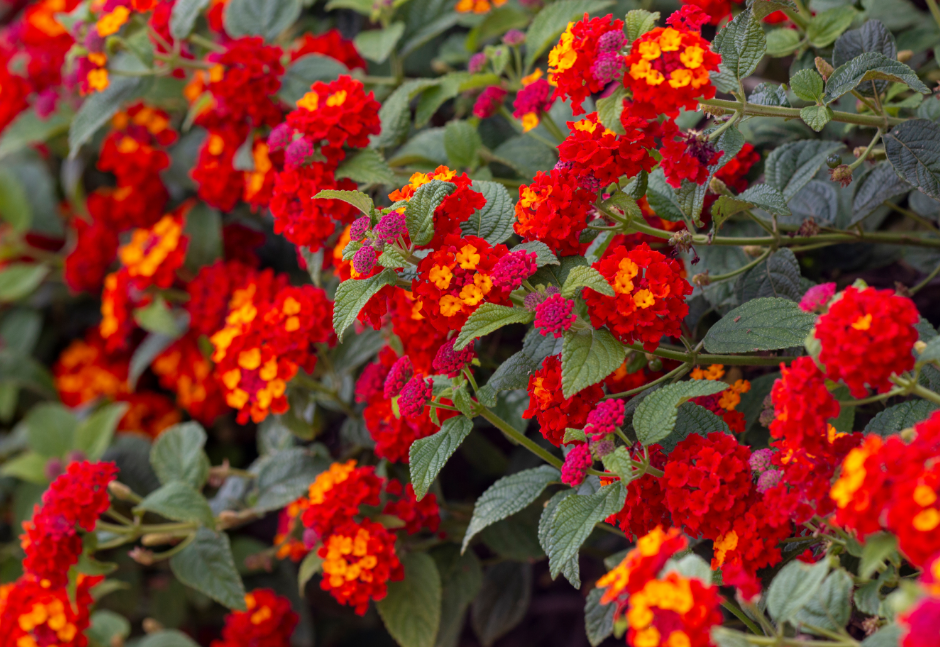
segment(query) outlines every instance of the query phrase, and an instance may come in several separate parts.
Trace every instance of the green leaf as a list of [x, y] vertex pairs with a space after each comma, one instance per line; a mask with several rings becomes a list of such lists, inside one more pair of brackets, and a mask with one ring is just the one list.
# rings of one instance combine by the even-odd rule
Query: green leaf
[[728, 196], [720, 196], [716, 201], [712, 209], [716, 231], [725, 220], [736, 214], [752, 208], [758, 207], [770, 213], [780, 216], [789, 216], [791, 213], [784, 198], [777, 189], [766, 184], [756, 184], [751, 187], [736, 197]]
[[473, 190], [483, 193], [486, 203], [481, 209], [474, 212], [469, 219], [461, 223], [463, 235], [472, 235], [482, 238], [492, 245], [500, 244], [512, 235], [515, 221], [514, 202], [506, 188], [498, 182], [484, 181], [474, 181], [472, 185]]
[[230, 0], [226, 5], [223, 13], [225, 32], [234, 39], [244, 36], [261, 36], [268, 41], [273, 41], [297, 20], [302, 10], [300, 0]]
[[829, 570], [828, 560], [823, 560], [815, 564], [808, 564], [798, 561], [791, 562], [784, 567], [776, 574], [767, 591], [767, 608], [772, 618], [778, 622], [788, 621], [796, 617], [797, 613], [813, 599], [827, 575]]
[[703, 436], [716, 431], [730, 432], [728, 425], [722, 418], [701, 406], [690, 402], [686, 402], [678, 407], [676, 420], [673, 431], [666, 437], [658, 441], [666, 455], [671, 453], [679, 443], [694, 434]]
[[25, 189], [20, 180], [10, 169], [0, 169], [0, 218], [11, 226], [14, 232], [22, 234], [28, 231], [32, 222], [32, 208]]
[[455, 350], [460, 350], [477, 338], [487, 335], [507, 325], [518, 323], [528, 324], [532, 322], [535, 314], [524, 308], [504, 306], [491, 303], [482, 303], [469, 317], [457, 337], [454, 346]]
[[176, 318], [166, 302], [162, 297], [158, 296], [148, 305], [133, 311], [134, 320], [143, 329], [151, 333], [159, 334], [176, 339], [181, 335], [183, 331]]
[[660, 17], [660, 12], [651, 12], [641, 9], [628, 11], [624, 20], [628, 41], [631, 42], [655, 28], [656, 24]]
[[406, 224], [412, 242], [416, 245], [425, 245], [433, 239], [434, 229], [433, 215], [436, 209], [447, 196], [457, 188], [454, 184], [437, 180], [432, 180], [417, 189], [405, 208]]
[[819, 72], [814, 69], [802, 69], [790, 78], [790, 84], [791, 90], [801, 99], [819, 104], [824, 94], [825, 87], [825, 83]]
[[199, 14], [209, 5], [210, 0], [177, 0], [171, 11], [169, 26], [171, 36], [175, 39], [185, 39], [192, 32]]
[[397, 143], [409, 132], [411, 125], [411, 116], [409, 108], [410, 100], [414, 95], [423, 90], [438, 84], [438, 80], [426, 79], [415, 79], [401, 84], [383, 103], [379, 113], [381, 125], [381, 133], [373, 138], [373, 145], [380, 148]]
[[471, 610], [471, 623], [475, 633], [484, 647], [489, 647], [497, 640], [510, 631], [522, 621], [530, 604], [532, 587], [532, 566], [527, 563], [506, 561], [491, 566], [485, 571], [481, 590], [474, 600]]
[[793, 0], [750, 0], [748, 4], [758, 20], [762, 20], [774, 12], [788, 9], [797, 10]]
[[712, 353], [745, 353], [763, 350], [774, 350], [801, 346], [815, 323], [816, 316], [802, 311], [797, 303], [785, 298], [758, 298], [736, 308], [724, 316], [709, 330], [704, 339], [705, 349]]
[[380, 273], [367, 279], [357, 280], [351, 279], [341, 282], [336, 291], [335, 296], [333, 320], [333, 326], [339, 341], [342, 342], [344, 332], [355, 320], [361, 310], [373, 295], [387, 285], [394, 285], [397, 281], [397, 276], [393, 270], [387, 269]]
[[187, 484], [180, 481], [171, 481], [164, 485], [147, 496], [135, 509], [152, 512], [171, 520], [183, 522], [197, 522], [210, 529], [215, 529], [215, 522], [213, 514], [205, 497]]
[[587, 437], [584, 431], [580, 429], [566, 428], [562, 443], [566, 444], [572, 442], [587, 442]]
[[45, 142], [58, 135], [67, 132], [72, 118], [71, 110], [65, 101], [60, 103], [56, 111], [51, 115], [41, 119], [33, 108], [20, 113], [18, 117], [5, 128], [0, 138], [0, 158], [16, 153], [33, 144]]
[[378, 257], [377, 262], [380, 266], [387, 268], [405, 268], [408, 264], [408, 259], [395, 247], [387, 246], [384, 252]]
[[513, 251], [517, 251], [521, 250], [536, 254], [536, 263], [537, 267], [542, 267], [548, 265], [559, 265], [560, 261], [545, 243], [538, 241], [530, 241], [513, 247]]
[[81, 147], [92, 138], [98, 129], [110, 120], [113, 115], [121, 108], [124, 103], [142, 95], [149, 86], [149, 82], [143, 81], [141, 77], [119, 76], [112, 76], [108, 86], [105, 90], [88, 96], [72, 121], [69, 131], [69, 159], [76, 157]]
[[24, 422], [26, 427], [28, 447], [45, 457], [62, 457], [69, 451], [74, 448], [74, 439], [78, 424], [74, 415], [69, 409], [58, 403], [43, 403], [33, 407], [25, 417]]
[[174, 629], [164, 630], [144, 636], [137, 644], [136, 647], [198, 647], [198, 644], [186, 635], [179, 631]]
[[33, 293], [49, 273], [49, 268], [41, 264], [9, 263], [0, 270], [0, 302], [10, 302], [19, 300]]
[[856, 189], [852, 205], [852, 216], [846, 227], [850, 227], [863, 220], [883, 206], [884, 202], [903, 194], [910, 192], [912, 187], [907, 181], [898, 176], [891, 164], [887, 163], [880, 163], [859, 179], [859, 185]]
[[830, 154], [843, 147], [841, 142], [821, 140], [802, 140], [781, 145], [772, 151], [765, 163], [765, 182], [780, 192], [788, 202], [812, 179]]
[[799, 263], [792, 251], [786, 248], [782, 248], [773, 253], [760, 263], [739, 277], [735, 287], [740, 302], [745, 303], [761, 297], [782, 297], [798, 303], [804, 291], [801, 285], [801, 276]]
[[476, 416], [474, 403], [470, 396], [468, 389], [468, 385], [465, 383], [453, 390], [453, 398], [454, 406], [469, 419], [471, 419]]
[[715, 380], [689, 380], [663, 387], [645, 397], [638, 405], [633, 417], [633, 425], [638, 441], [648, 446], [670, 435], [675, 428], [679, 406], [695, 397], [719, 393], [729, 387], [726, 383]]
[[596, 104], [598, 117], [602, 125], [606, 128], [619, 135], [626, 134], [620, 118], [624, 108], [624, 100], [626, 97], [626, 89], [619, 83], [612, 94], [597, 100]]
[[601, 381], [621, 366], [626, 356], [626, 349], [607, 329], [592, 329], [591, 331], [574, 333], [569, 331], [565, 333], [562, 351], [562, 390], [564, 397], [568, 398], [586, 388]]
[[820, 12], [812, 18], [806, 32], [807, 37], [812, 45], [819, 47], [825, 47], [831, 44], [846, 30], [850, 27], [857, 13], [851, 6], [841, 6]]
[[533, 20], [526, 34], [526, 51], [525, 68], [530, 69], [537, 59], [548, 49], [556, 43], [562, 32], [566, 29], [569, 22], [581, 19], [585, 13], [594, 14], [614, 4], [606, 0], [560, 0], [544, 7]]
[[101, 407], [79, 425], [75, 433], [74, 448], [82, 452], [91, 461], [99, 460], [110, 444], [117, 426], [129, 407], [127, 403], [117, 402]]
[[296, 500], [307, 492], [309, 486], [321, 472], [325, 471], [329, 466], [325, 459], [314, 457], [307, 448], [293, 447], [275, 453], [259, 460], [250, 470], [256, 474], [255, 483], [258, 494], [252, 508], [260, 512], [265, 512], [281, 508]]
[[416, 497], [420, 501], [425, 495], [450, 457], [454, 453], [471, 431], [473, 426], [472, 421], [462, 416], [446, 419], [438, 432], [430, 436], [415, 441], [411, 446], [409, 453], [410, 474]]
[[12, 477], [41, 486], [45, 489], [49, 482], [45, 470], [49, 457], [34, 451], [29, 451], [7, 460], [0, 467], [0, 475], [7, 477]]
[[339, 190], [322, 190], [315, 195], [313, 199], [333, 199], [345, 202], [358, 209], [365, 215], [370, 216], [374, 210], [374, 205], [371, 198], [367, 195], [359, 191]]
[[677, 202], [675, 190], [666, 182], [662, 168], [658, 168], [649, 175], [648, 182], [647, 197], [650, 206], [656, 213], [660, 217], [673, 222], [680, 222], [684, 221], [684, 213]]
[[154, 442], [150, 451], [150, 464], [162, 484], [178, 481], [189, 484], [195, 489], [201, 489], [208, 477], [210, 465], [208, 458], [203, 450], [207, 438], [203, 427], [194, 421], [175, 425], [162, 432]]
[[900, 625], [892, 623], [887, 625], [875, 633], [864, 639], [861, 643], [862, 647], [899, 647], [902, 636], [906, 633]]
[[442, 590], [440, 576], [433, 559], [425, 553], [413, 552], [407, 554], [403, 560], [405, 576], [403, 581], [389, 583], [387, 596], [375, 604], [388, 631], [401, 647], [433, 647], [440, 623]]
[[314, 53], [310, 53], [299, 58], [287, 67], [281, 81], [281, 86], [278, 95], [285, 103], [292, 107], [308, 92], [316, 81], [332, 81], [340, 75], [350, 73], [347, 67], [338, 61], [328, 56]]
[[574, 495], [561, 500], [551, 522], [551, 528], [546, 549], [548, 555], [551, 575], [554, 579], [571, 559], [576, 559], [581, 546], [594, 529], [595, 525], [603, 521], [609, 516], [620, 511], [624, 503], [626, 491], [622, 482], [618, 481], [601, 488], [593, 494], [584, 496]]
[[[897, 56], [897, 48], [894, 37], [880, 20], [867, 20], [860, 28], [845, 32], [836, 42], [833, 49], [832, 64], [837, 68], [866, 52], [880, 52], [890, 59], [895, 60]], [[888, 84], [883, 84], [882, 92]]]
[[830, 107], [826, 106], [806, 106], [800, 110], [800, 117], [806, 124], [816, 132], [820, 132], [834, 117], [834, 113]]
[[864, 580], [869, 579], [887, 558], [895, 554], [898, 549], [897, 537], [884, 531], [866, 537], [858, 572], [860, 578]]
[[170, 567], [173, 573], [180, 582], [204, 594], [223, 605], [234, 610], [245, 611], [245, 590], [234, 561], [228, 536], [223, 532], [216, 532], [207, 528], [201, 527], [197, 530], [195, 539], [185, 548], [170, 559]]
[[887, 158], [899, 176], [930, 197], [940, 200], [940, 125], [935, 122], [921, 119], [914, 119], [896, 126], [883, 137]]
[[737, 90], [737, 81], [748, 76], [754, 71], [766, 52], [767, 43], [763, 28], [749, 8], [739, 14], [715, 35], [711, 48], [722, 56], [722, 60], [717, 77], [729, 77], [734, 80], [733, 84]]
[[661, 577], [671, 572], [677, 573], [688, 579], [697, 579], [706, 585], [712, 585], [713, 575], [709, 563], [694, 553], [689, 553], [678, 559], [670, 559], [661, 572]]
[[[546, 503], [539, 521], [538, 534], [538, 540], [543, 550], [547, 555], [551, 546], [552, 534], [552, 523], [559, 504], [568, 497], [576, 494], [575, 489], [565, 489], [555, 493]], [[562, 566], [561, 573], [573, 586], [580, 587], [580, 573], [578, 557], [576, 555]]]
[[766, 54], [772, 57], [777, 58], [791, 55], [800, 47], [800, 36], [799, 32], [793, 29], [785, 28], [777, 28], [766, 33], [767, 49]]
[[401, 37], [405, 30], [405, 23], [398, 21], [385, 28], [360, 32], [354, 39], [355, 47], [363, 57], [376, 63], [380, 64], [385, 62]]
[[826, 103], [830, 103], [854, 89], [862, 83], [877, 80], [884, 80], [896, 83], [903, 83], [918, 92], [926, 94], [929, 90], [910, 67], [903, 63], [891, 59], [879, 52], [866, 52], [837, 68], [828, 79], [824, 99]]
[[747, 635], [727, 628], [722, 626], [713, 626], [711, 632], [711, 639], [717, 647], [752, 647]]
[[569, 273], [561, 290], [561, 295], [566, 298], [573, 298], [581, 288], [587, 287], [601, 294], [611, 297], [615, 296], [615, 292], [606, 279], [600, 272], [589, 266], [574, 267]]
[[925, 420], [940, 407], [934, 403], [918, 399], [891, 406], [879, 413], [865, 426], [864, 433], [874, 433], [886, 437], [912, 427], [919, 422]]
[[322, 570], [323, 558], [318, 555], [316, 551], [311, 551], [305, 556], [300, 565], [298, 573], [298, 585], [300, 594], [303, 598], [306, 586], [311, 578]]
[[487, 13], [482, 21], [468, 35], [466, 43], [466, 52], [472, 52], [480, 50], [479, 45], [494, 37], [502, 35], [511, 29], [523, 29], [529, 24], [531, 17], [529, 13], [512, 6], [501, 6], [493, 9]]
[[[437, 112], [440, 107], [459, 93], [459, 82], [452, 78], [444, 78], [436, 85], [423, 90], [420, 94], [414, 119], [414, 128], [423, 128]], [[426, 133], [428, 131], [421, 131], [418, 135]], [[403, 149], [399, 149], [398, 154], [402, 154]]]
[[608, 637], [613, 634], [614, 616], [616, 609], [616, 605], [612, 604], [601, 605], [600, 601], [605, 589], [593, 588], [587, 596], [584, 610], [585, 616], [585, 629], [588, 640], [592, 647], [597, 647]]
[[482, 145], [480, 136], [471, 124], [462, 120], [455, 120], [447, 123], [444, 135], [444, 147], [451, 167], [457, 169], [475, 169], [478, 165], [478, 153]]
[[[748, 102], [760, 105], [764, 105], [782, 107], [790, 107], [789, 101], [784, 86], [766, 82], [762, 82], [756, 86], [748, 98]], [[789, 32], [794, 30], [785, 30]]]
[[465, 535], [461, 551], [465, 551], [474, 536], [488, 526], [522, 510], [530, 504], [539, 496], [546, 486], [560, 478], [560, 472], [552, 466], [544, 465], [537, 468], [529, 469], [501, 478], [486, 490], [476, 502], [473, 514]]
[[209, 265], [223, 257], [222, 231], [222, 219], [220, 213], [203, 202], [197, 202], [189, 211], [186, 216], [184, 232], [189, 238], [185, 261], [186, 267], [195, 273], [204, 266]]
[[106, 647], [111, 645], [122, 644], [132, 631], [129, 621], [121, 615], [109, 610], [97, 610], [91, 615], [90, 624], [84, 635], [101, 646]]
[[336, 170], [336, 179], [348, 178], [360, 184], [392, 185], [396, 183], [394, 174], [379, 152], [373, 149], [363, 149], [344, 160]]
[[553, 337], [547, 337], [540, 334], [537, 330], [531, 329], [526, 334], [523, 340], [523, 345], [522, 349], [510, 357], [497, 368], [482, 391], [493, 390], [495, 406], [495, 393], [508, 389], [526, 389], [529, 376], [539, 368], [545, 358], [556, 353], [557, 340]]
[[815, 595], [794, 615], [795, 622], [802, 623], [802, 629], [810, 633], [826, 635], [814, 628], [826, 631], [844, 631], [851, 614], [853, 583], [851, 576], [845, 571], [839, 568], [830, 573], [816, 591]]

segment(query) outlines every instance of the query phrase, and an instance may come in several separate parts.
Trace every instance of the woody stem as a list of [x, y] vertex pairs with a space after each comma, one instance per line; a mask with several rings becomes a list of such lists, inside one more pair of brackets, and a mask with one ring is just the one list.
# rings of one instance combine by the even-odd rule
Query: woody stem
[[563, 465], [563, 461], [549, 452], [545, 449], [519, 431], [488, 408], [478, 402], [477, 407], [481, 416], [501, 431], [508, 437], [524, 447], [534, 454], [553, 466], [560, 469]]
[[[775, 106], [769, 106], [717, 99], [701, 99], [700, 104], [733, 112], [742, 111], [744, 115], [751, 116], [777, 117], [787, 119], [800, 119], [800, 109]], [[834, 111], [832, 121], [886, 129], [891, 126], [900, 124], [907, 120], [888, 116], [866, 115], [838, 111]]]

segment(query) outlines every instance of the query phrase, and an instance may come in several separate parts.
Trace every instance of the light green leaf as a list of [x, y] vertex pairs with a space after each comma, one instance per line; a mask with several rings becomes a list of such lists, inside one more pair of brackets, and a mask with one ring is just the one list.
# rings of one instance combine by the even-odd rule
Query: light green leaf
[[210, 529], [215, 529], [215, 522], [213, 514], [205, 497], [187, 484], [180, 481], [171, 481], [164, 485], [147, 496], [135, 509], [155, 513], [172, 520], [183, 522], [197, 522]]
[[173, 6], [170, 17], [169, 28], [171, 36], [175, 39], [183, 39], [189, 36], [193, 29], [199, 15], [209, 4], [210, 0], [177, 0]]
[[774, 350], [801, 346], [815, 323], [816, 316], [802, 311], [797, 303], [785, 298], [759, 298], [748, 302], [728, 313], [709, 330], [704, 339], [705, 349], [713, 353], [744, 353], [762, 350]]
[[173, 313], [164, 299], [158, 296], [147, 306], [134, 310], [133, 314], [135, 322], [142, 328], [151, 333], [159, 334], [176, 339], [183, 333]]
[[375, 604], [388, 631], [401, 647], [433, 647], [440, 623], [442, 590], [440, 576], [433, 559], [425, 553], [417, 552], [409, 552], [403, 560], [405, 576], [403, 581], [389, 583], [387, 596]]
[[619, 83], [612, 94], [597, 100], [596, 104], [598, 117], [602, 125], [606, 128], [619, 135], [624, 135], [626, 132], [621, 122], [621, 117], [624, 107], [624, 100], [627, 96], [625, 88]]
[[21, 234], [28, 231], [32, 222], [32, 208], [25, 189], [18, 177], [10, 169], [2, 168], [0, 172], [0, 217], [16, 232]]
[[690, 553], [678, 559], [670, 559], [661, 573], [661, 577], [671, 572], [675, 572], [689, 579], [697, 579], [707, 585], [712, 585], [713, 575], [709, 563], [694, 553]]
[[75, 158], [81, 147], [92, 138], [98, 129], [110, 120], [113, 115], [121, 108], [124, 103], [142, 95], [150, 85], [140, 77], [122, 76], [113, 76], [105, 90], [88, 96], [72, 121], [69, 131], [69, 159]]
[[371, 198], [367, 195], [359, 191], [337, 190], [322, 190], [315, 195], [313, 199], [333, 199], [345, 202], [358, 209], [365, 215], [371, 215], [374, 210], [374, 205]]
[[179, 631], [174, 629], [169, 629], [146, 635], [137, 643], [137, 647], [199, 647], [191, 638]]
[[812, 45], [819, 47], [825, 47], [831, 44], [846, 30], [850, 27], [857, 13], [851, 6], [841, 6], [823, 11], [814, 16], [806, 30], [806, 35]]
[[486, 335], [507, 325], [518, 323], [532, 323], [535, 314], [524, 308], [504, 306], [490, 303], [483, 303], [472, 313], [464, 325], [456, 339], [454, 346], [455, 350], [460, 350], [475, 339]]
[[75, 434], [74, 448], [82, 452], [91, 461], [98, 461], [109, 446], [119, 422], [129, 407], [127, 403], [116, 402], [101, 407], [79, 425]]
[[48, 402], [37, 405], [31, 409], [24, 419], [24, 423], [26, 427], [28, 446], [34, 451], [46, 457], [62, 457], [70, 450], [74, 448], [74, 440], [77, 427], [77, 421], [73, 413], [61, 404]]
[[485, 240], [493, 246], [503, 242], [512, 235], [515, 221], [514, 203], [507, 189], [501, 183], [488, 181], [473, 181], [472, 189], [483, 194], [487, 203], [461, 224], [463, 234], [477, 236]]
[[660, 12], [651, 12], [641, 9], [628, 11], [624, 20], [628, 41], [631, 42], [655, 28], [656, 24], [660, 17]]
[[445, 420], [438, 432], [430, 436], [415, 441], [411, 446], [409, 453], [409, 461], [411, 481], [414, 487], [415, 495], [418, 500], [422, 500], [432, 484], [450, 457], [454, 453], [471, 431], [473, 426], [472, 421], [462, 415]]
[[45, 487], [49, 482], [45, 470], [49, 457], [34, 451], [29, 451], [7, 460], [0, 467], [0, 475], [7, 477], [13, 477], [27, 482]]
[[602, 488], [593, 494], [584, 496], [578, 495], [568, 497], [560, 502], [551, 522], [551, 529], [546, 550], [549, 557], [550, 572], [553, 578], [560, 574], [569, 560], [576, 558], [581, 546], [594, 529], [595, 525], [601, 522], [609, 516], [620, 511], [624, 503], [626, 491], [622, 482], [618, 481]]
[[828, 560], [823, 560], [815, 564], [808, 564], [798, 561], [790, 562], [776, 574], [767, 591], [767, 608], [772, 618], [778, 622], [788, 621], [794, 619], [799, 611], [813, 599], [827, 575], [829, 570]]
[[373, 295], [387, 285], [394, 285], [397, 281], [397, 276], [393, 270], [387, 269], [380, 273], [370, 278], [359, 280], [351, 279], [341, 282], [336, 291], [334, 305], [333, 326], [339, 340], [341, 343], [345, 331], [355, 320], [361, 310]]
[[864, 544], [858, 572], [859, 576], [862, 580], [869, 579], [882, 564], [888, 558], [896, 553], [898, 549], [897, 537], [887, 532], [880, 532], [867, 537]]
[[19, 300], [28, 296], [36, 290], [49, 273], [49, 268], [43, 264], [9, 263], [0, 270], [0, 302], [10, 302]]
[[592, 14], [597, 13], [614, 3], [606, 0], [559, 0], [543, 8], [533, 20], [526, 34], [526, 53], [525, 66], [528, 70], [542, 54], [556, 43], [562, 32], [566, 29], [569, 22], [581, 19], [585, 13]]
[[385, 62], [405, 30], [405, 23], [398, 21], [385, 28], [365, 31], [360, 32], [354, 39], [355, 47], [364, 58], [380, 64]]
[[819, 72], [814, 69], [802, 69], [790, 78], [790, 84], [791, 89], [801, 100], [819, 103], [823, 96], [825, 89], [825, 83]]
[[363, 149], [344, 160], [337, 169], [335, 175], [337, 179], [348, 178], [360, 184], [394, 185], [396, 181], [393, 172], [385, 162], [380, 153], [373, 149]]
[[[576, 494], [576, 490], [568, 488], [557, 492], [547, 501], [540, 517], [538, 531], [538, 540], [544, 552], [548, 554], [551, 546], [554, 516], [560, 503], [567, 498]], [[573, 586], [580, 587], [580, 572], [577, 554], [562, 566], [561, 573]]]
[[768, 31], [766, 35], [767, 45], [767, 55], [776, 58], [788, 56], [797, 50], [800, 44], [800, 36], [799, 32], [793, 29], [785, 28], [779, 28]]
[[84, 635], [105, 647], [118, 644], [122, 644], [132, 631], [129, 621], [121, 615], [109, 610], [97, 610], [91, 615], [90, 624]]
[[175, 425], [162, 432], [154, 442], [150, 451], [150, 463], [162, 484], [178, 481], [189, 484], [195, 489], [201, 489], [207, 480], [210, 466], [208, 458], [203, 450], [207, 438], [203, 427], [194, 421]]
[[488, 526], [522, 510], [530, 504], [539, 496], [546, 486], [560, 478], [560, 472], [552, 466], [544, 465], [537, 468], [529, 469], [501, 478], [486, 490], [477, 501], [463, 541], [462, 551], [465, 551], [474, 536]]
[[864, 639], [861, 643], [862, 647], [899, 647], [902, 636], [906, 633], [901, 625], [892, 623], [887, 625], [875, 633]]
[[560, 265], [559, 260], [546, 244], [540, 241], [530, 241], [513, 247], [513, 251], [521, 250], [536, 254], [536, 263], [537, 267], [542, 267], [546, 265]]
[[404, 268], [409, 264], [407, 258], [395, 247], [387, 246], [384, 252], [378, 257], [377, 261], [380, 266], [388, 268]]
[[234, 561], [228, 536], [223, 532], [217, 532], [201, 526], [196, 533], [196, 538], [185, 548], [170, 559], [170, 567], [173, 573], [180, 582], [204, 594], [223, 605], [234, 610], [245, 611], [245, 590]]
[[303, 598], [306, 585], [313, 576], [322, 570], [323, 558], [318, 555], [316, 551], [311, 551], [304, 558], [300, 565], [298, 573], [298, 584], [300, 594]]
[[587, 287], [603, 295], [611, 297], [615, 296], [615, 292], [606, 279], [600, 272], [589, 266], [580, 266], [572, 269], [569, 273], [561, 290], [561, 295], [566, 298], [571, 298], [576, 295], [579, 289]]
[[572, 442], [587, 442], [587, 437], [584, 431], [580, 429], [566, 428], [562, 443], [566, 444]]
[[0, 159], [36, 143], [45, 142], [58, 135], [68, 132], [72, 116], [71, 110], [66, 102], [60, 102], [56, 112], [44, 118], [40, 118], [34, 109], [25, 110], [12, 122], [5, 128], [0, 138]]
[[562, 389], [564, 397], [568, 398], [586, 388], [601, 381], [621, 366], [626, 356], [626, 349], [607, 329], [593, 329], [592, 331], [575, 333], [565, 332], [562, 353]]
[[899, 177], [905, 180], [927, 195], [940, 201], [940, 125], [935, 122], [922, 119], [913, 119], [896, 126], [883, 137], [887, 157]]
[[826, 103], [830, 103], [854, 89], [862, 83], [878, 80], [884, 80], [907, 85], [916, 91], [926, 94], [930, 91], [910, 67], [896, 60], [891, 59], [879, 52], [865, 52], [836, 69], [828, 79], [824, 99]]
[[297, 20], [302, 10], [300, 0], [230, 0], [226, 5], [223, 13], [225, 30], [227, 34], [233, 38], [258, 35], [269, 41], [273, 41]]
[[719, 393], [727, 388], [728, 384], [715, 380], [689, 380], [663, 387], [645, 397], [638, 405], [633, 417], [633, 426], [638, 440], [644, 445], [648, 446], [670, 435], [674, 430], [680, 405], [695, 397]]
[[478, 165], [478, 153], [482, 145], [480, 136], [471, 124], [462, 120], [455, 120], [447, 123], [444, 134], [444, 147], [451, 167], [455, 169], [475, 169]]
[[802, 624], [803, 630], [820, 635], [826, 635], [817, 630], [836, 632], [843, 631], [851, 616], [853, 582], [852, 577], [844, 570], [838, 569], [831, 572], [816, 591], [815, 595], [795, 614], [794, 621]]

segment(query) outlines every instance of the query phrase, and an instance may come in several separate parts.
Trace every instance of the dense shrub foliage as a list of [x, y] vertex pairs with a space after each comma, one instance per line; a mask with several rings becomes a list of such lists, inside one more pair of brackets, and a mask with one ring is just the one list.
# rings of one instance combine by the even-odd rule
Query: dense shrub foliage
[[0, 4], [0, 568], [0, 647], [268, 647], [397, 643], [402, 647], [623, 643], [636, 647], [926, 647], [940, 644], [940, 314], [940, 103], [929, 86], [939, 80], [940, 7], [906, 0], [382, 0], [3, 0]]

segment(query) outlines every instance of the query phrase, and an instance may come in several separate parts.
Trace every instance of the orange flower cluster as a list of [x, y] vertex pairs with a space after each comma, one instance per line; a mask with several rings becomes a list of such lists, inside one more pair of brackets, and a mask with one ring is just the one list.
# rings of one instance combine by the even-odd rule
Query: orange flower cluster
[[260, 423], [270, 412], [281, 413], [287, 411], [286, 385], [301, 368], [310, 373], [316, 365], [315, 344], [331, 342], [334, 338], [331, 323], [333, 306], [321, 289], [311, 286], [279, 288], [273, 295], [266, 294], [251, 280], [233, 294], [224, 326], [210, 337], [215, 349], [211, 358], [216, 364], [216, 374], [224, 387], [226, 402], [239, 412], [238, 421], [244, 424], [249, 418]]
[[394, 548], [395, 536], [380, 524], [367, 520], [358, 523], [347, 522], [335, 530], [318, 550], [318, 554], [323, 560], [322, 566], [324, 575], [321, 581], [321, 588], [328, 591], [340, 603], [353, 607], [357, 614], [364, 615], [370, 600], [381, 600], [387, 595], [387, 582], [401, 580], [404, 576], [404, 570]]
[[290, 638], [299, 619], [298, 615], [291, 610], [290, 601], [269, 589], [257, 589], [245, 596], [246, 611], [237, 611], [229, 613], [225, 619], [225, 624], [222, 630], [222, 639], [213, 641], [210, 647], [282, 647], [289, 644]]
[[588, 416], [603, 396], [603, 389], [597, 384], [590, 386], [567, 398], [563, 397], [561, 385], [561, 363], [558, 356], [553, 355], [546, 358], [539, 369], [528, 378], [529, 405], [522, 417], [526, 419], [536, 418], [543, 436], [555, 446], [561, 446], [566, 428], [583, 428], [587, 421]]
[[[752, 384], [747, 380], [739, 379], [729, 386], [726, 390], [714, 395], [697, 397], [691, 401], [702, 406], [723, 419], [733, 433], [744, 433], [746, 424], [746, 420], [743, 414], [735, 409], [741, 403], [741, 394], [749, 392]], [[720, 365], [711, 365], [707, 370], [697, 367], [692, 371], [690, 377], [694, 379], [719, 380], [724, 374], [724, 367]]]
[[458, 173], [445, 166], [439, 166], [429, 173], [414, 173], [409, 179], [409, 183], [403, 187], [390, 193], [388, 197], [394, 202], [409, 201], [419, 187], [433, 180], [437, 180], [452, 183], [456, 188], [447, 196], [442, 201], [435, 211], [433, 220], [434, 228], [434, 237], [425, 247], [436, 249], [441, 247], [446, 239], [461, 234], [461, 223], [469, 219], [472, 214], [487, 204], [482, 194], [472, 189], [472, 181], [466, 173]]
[[[548, 58], [550, 81], [555, 86], [554, 97], [571, 98], [571, 104], [575, 115], [583, 113], [582, 104], [587, 97], [604, 89], [617, 73], [622, 73], [623, 59], [619, 52], [626, 40], [623, 31], [623, 20], [613, 20], [611, 15], [591, 19], [586, 12], [582, 20], [569, 23], [559, 42], [551, 51]], [[601, 62], [614, 67], [613, 75], [599, 72], [597, 63], [602, 56]]]
[[553, 169], [550, 173], [537, 172], [532, 182], [519, 188], [519, 199], [515, 207], [516, 222], [514, 226], [515, 232], [527, 241], [536, 240], [543, 242], [560, 255], [580, 254], [587, 247], [578, 240], [586, 225], [595, 200], [595, 193], [581, 186], [576, 175]]
[[641, 342], [647, 351], [656, 350], [663, 336], [679, 336], [681, 322], [688, 313], [686, 298], [692, 291], [692, 287], [683, 277], [682, 269], [677, 261], [649, 248], [645, 242], [631, 249], [619, 247], [593, 265], [608, 281], [616, 294], [611, 298], [588, 288], [583, 293], [588, 306], [592, 324], [596, 327], [607, 326], [616, 337], [625, 343]]
[[103, 576], [90, 577], [78, 574], [73, 599], [65, 586], [54, 586], [47, 580], [27, 575], [10, 584], [0, 586], [0, 647], [43, 647], [53, 645], [60, 647], [86, 647], [89, 643], [84, 631], [90, 626], [90, 608], [94, 601], [90, 589], [103, 580]]
[[885, 440], [876, 435], [868, 435], [860, 446], [850, 451], [842, 463], [838, 480], [833, 484], [830, 495], [836, 506], [835, 521], [857, 532], [861, 540], [873, 533], [885, 529], [897, 535], [901, 552], [916, 566], [925, 567], [930, 559], [940, 552], [940, 469], [940, 413], [935, 412], [929, 419], [914, 426], [914, 439], [907, 443], [898, 436], [892, 436]]

